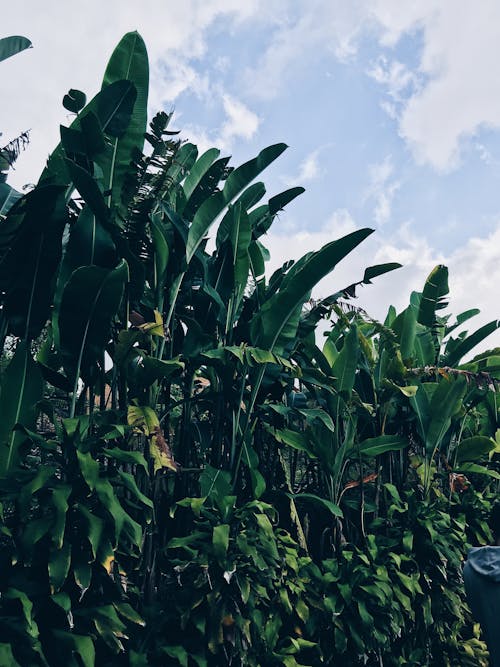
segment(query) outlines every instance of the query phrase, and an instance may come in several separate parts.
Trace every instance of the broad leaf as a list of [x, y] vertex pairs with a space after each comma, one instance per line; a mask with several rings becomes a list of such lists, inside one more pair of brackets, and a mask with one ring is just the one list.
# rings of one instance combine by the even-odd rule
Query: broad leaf
[[356, 451], [364, 457], [374, 457], [390, 451], [398, 451], [407, 447], [408, 445], [408, 439], [397, 435], [383, 435], [377, 437], [365, 439], [356, 446]]
[[297, 320], [301, 307], [308, 297], [313, 287], [324, 277], [334, 269], [337, 264], [368, 236], [374, 231], [370, 229], [361, 229], [326, 245], [320, 250], [304, 256], [291, 276], [286, 276], [279, 291], [266, 301], [251, 323], [252, 341], [254, 345], [272, 350], [277, 346], [276, 352], [280, 353], [285, 341], [279, 342], [280, 336], [290, 322]]
[[449, 366], [454, 366], [458, 364], [464, 356], [491, 334], [499, 328], [500, 324], [500, 320], [493, 320], [480, 328], [472, 334], [468, 336], [449, 353], [445, 355], [444, 363]]
[[485, 457], [489, 452], [494, 450], [496, 446], [496, 442], [491, 438], [483, 436], [475, 436], [462, 440], [457, 446], [455, 454], [457, 465], [467, 461], [475, 462]]
[[34, 429], [37, 415], [37, 402], [42, 399], [43, 389], [43, 379], [39, 369], [32, 358], [26, 342], [20, 342], [2, 377], [0, 389], [0, 477], [4, 476], [19, 462], [19, 449], [26, 437], [20, 430], [14, 430], [14, 426], [19, 423], [29, 429]]
[[5, 291], [5, 314], [9, 320], [9, 330], [13, 335], [32, 338], [37, 336], [48, 319], [53, 292], [54, 275], [57, 269], [62, 251], [62, 236], [67, 217], [62, 187], [39, 187], [21, 199], [16, 207], [10, 210], [8, 217], [1, 225], [0, 234], [0, 292]]
[[209, 229], [219, 215], [238, 195], [255, 178], [286, 149], [286, 144], [277, 144], [261, 151], [257, 157], [235, 169], [228, 177], [222, 192], [217, 192], [208, 199], [204, 201], [197, 211], [189, 230], [186, 249], [186, 258], [189, 263]]
[[427, 279], [423, 290], [417, 319], [420, 324], [429, 327], [434, 327], [436, 320], [436, 311], [445, 307], [448, 304], [442, 300], [449, 293], [448, 280], [448, 270], [446, 266], [442, 265], [437, 265], [431, 272]]
[[108, 270], [96, 266], [82, 267], [74, 272], [65, 287], [62, 296], [59, 310], [54, 313], [54, 325], [55, 341], [66, 362], [74, 370], [75, 382], [81, 371], [86, 374], [96, 359], [100, 359], [109, 338], [111, 324], [120, 305], [128, 277], [128, 266], [123, 260], [116, 269]]
[[343, 513], [340, 507], [334, 503], [329, 500], [320, 497], [314, 494], [308, 493], [301, 493], [297, 494], [286, 494], [295, 501], [307, 501], [311, 503], [322, 507], [329, 511], [333, 516], [338, 517], [343, 517]]
[[142, 37], [136, 32], [129, 32], [121, 40], [113, 52], [105, 72], [102, 86], [103, 90], [109, 85], [120, 80], [126, 80], [132, 82], [135, 92], [130, 99], [125, 113], [114, 116], [113, 124], [108, 125], [108, 132], [113, 138], [107, 153], [100, 156], [98, 162], [103, 171], [105, 190], [109, 190], [111, 203], [119, 206], [122, 202], [123, 187], [127, 174], [131, 173], [131, 162], [135, 151], [142, 151], [144, 143], [144, 136], [147, 126], [147, 106], [149, 82], [149, 66], [146, 48]]

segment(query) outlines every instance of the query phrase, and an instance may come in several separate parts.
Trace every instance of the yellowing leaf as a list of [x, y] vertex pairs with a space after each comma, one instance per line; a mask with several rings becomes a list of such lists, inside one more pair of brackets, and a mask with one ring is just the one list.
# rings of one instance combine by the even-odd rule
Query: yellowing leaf
[[112, 570], [114, 561], [114, 556], [112, 555], [108, 555], [110, 556], [107, 556], [102, 564], [108, 574], [109, 575], [110, 575]]
[[142, 433], [148, 436], [152, 436], [155, 432], [156, 428], [160, 428], [159, 420], [154, 410], [148, 406], [141, 406], [129, 405], [127, 413], [127, 423], [137, 431]]
[[174, 459], [170, 448], [164, 436], [159, 424], [155, 429], [154, 435], [151, 437], [150, 444], [150, 454], [153, 460], [154, 472], [155, 473], [159, 470], [166, 468], [176, 472], [178, 471], [178, 465]]
[[148, 333], [155, 336], [164, 337], [164, 331], [162, 315], [158, 310], [154, 310], [155, 321], [142, 324], [137, 327], [145, 333]]

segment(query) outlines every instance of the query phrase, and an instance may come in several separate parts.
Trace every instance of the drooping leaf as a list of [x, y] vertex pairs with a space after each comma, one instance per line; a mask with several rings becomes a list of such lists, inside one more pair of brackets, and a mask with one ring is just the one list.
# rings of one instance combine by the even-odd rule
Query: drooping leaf
[[128, 408], [127, 420], [129, 425], [145, 434], [149, 439], [149, 452], [153, 462], [154, 473], [162, 469], [169, 469], [177, 473], [178, 466], [174, 459], [168, 443], [166, 441], [157, 416], [154, 410], [148, 406], [140, 406], [130, 405]]
[[52, 504], [54, 508], [54, 522], [51, 531], [52, 541], [56, 550], [62, 549], [64, 541], [67, 515], [69, 507], [68, 500], [72, 490], [70, 485], [65, 484], [63, 485], [57, 485], [52, 491]]
[[9, 320], [9, 330], [13, 335], [32, 338], [37, 336], [48, 319], [54, 286], [54, 277], [62, 252], [62, 236], [67, 217], [62, 188], [50, 186], [36, 189], [21, 199], [15, 208], [11, 209], [7, 218], [0, 227], [0, 293], [5, 291], [4, 312]]
[[380, 436], [366, 439], [359, 443], [356, 449], [363, 457], [374, 457], [387, 452], [400, 450], [408, 447], [408, 439], [397, 435], [382, 435]]
[[23, 36], [11, 36], [0, 39], [0, 62], [24, 50], [32, 47], [31, 41], [27, 38]]
[[186, 248], [186, 259], [189, 263], [209, 229], [217, 217], [238, 195], [255, 178], [286, 149], [286, 144], [277, 144], [261, 151], [258, 156], [235, 169], [228, 177], [222, 192], [217, 192], [208, 199], [206, 199], [197, 211], [189, 230]]
[[[462, 399], [466, 391], [466, 380], [461, 376], [449, 379], [442, 378], [433, 394], [429, 407], [429, 413], [430, 419], [426, 430], [425, 437], [426, 452], [428, 456], [432, 456], [433, 452], [439, 447], [445, 435], [451, 424], [452, 419], [462, 407]], [[420, 392], [420, 388], [415, 397], [416, 398]]]
[[54, 316], [54, 335], [56, 346], [74, 371], [74, 375], [77, 379], [81, 369], [85, 373], [101, 356], [108, 340], [111, 325], [120, 305], [128, 277], [128, 268], [126, 262], [122, 260], [116, 269], [108, 270], [96, 266], [82, 267], [74, 271], [63, 291], [60, 307]]
[[366, 268], [364, 274], [362, 282], [366, 284], [370, 284], [372, 279], [401, 267], [402, 265], [398, 263], [392, 262], [393, 263], [388, 263], [371, 266]]
[[19, 423], [29, 429], [34, 429], [37, 415], [37, 404], [43, 394], [43, 379], [39, 369], [33, 360], [27, 342], [23, 341], [18, 346], [2, 377], [0, 389], [0, 477], [4, 476], [18, 463], [20, 454], [19, 450], [26, 437], [20, 430], [14, 430], [14, 426]]
[[458, 364], [464, 356], [491, 334], [499, 328], [500, 324], [500, 320], [493, 320], [480, 328], [472, 334], [468, 336], [444, 357], [443, 363], [452, 367]]
[[54, 593], [59, 591], [65, 582], [69, 572], [71, 560], [71, 542], [66, 539], [59, 548], [53, 546], [50, 551], [48, 563], [48, 570], [51, 593]]
[[357, 365], [359, 345], [358, 338], [357, 327], [352, 325], [345, 337], [343, 346], [335, 360], [332, 369], [332, 374], [335, 378], [334, 385], [338, 392], [350, 397], [354, 384]]
[[93, 641], [91, 637], [63, 631], [62, 630], [54, 629], [53, 634], [56, 640], [61, 642], [63, 645], [66, 644], [70, 646], [73, 652], [79, 656], [83, 667], [95, 667], [95, 649]]
[[229, 544], [229, 540], [230, 526], [227, 524], [221, 524], [214, 526], [213, 531], [212, 542], [214, 553], [220, 564], [224, 562], [227, 552]]
[[86, 95], [82, 91], [74, 89], [70, 89], [63, 99], [63, 104], [64, 108], [73, 113], [77, 113], [83, 109], [86, 103]]
[[448, 280], [448, 270], [446, 266], [442, 265], [437, 265], [431, 272], [426, 280], [422, 294], [417, 320], [421, 324], [428, 327], [434, 327], [436, 320], [436, 311], [446, 306], [448, 304], [442, 300], [449, 293]]
[[189, 202], [189, 199], [200, 182], [221, 152], [215, 148], [211, 148], [201, 155], [191, 169], [184, 182], [183, 187], [184, 193], [186, 198], [186, 202]]
[[343, 517], [343, 513], [340, 507], [336, 504], [327, 499], [321, 497], [311, 493], [300, 493], [296, 494], [286, 494], [291, 498], [296, 501], [307, 501], [313, 504], [324, 507], [326, 509], [335, 517]]
[[279, 291], [266, 301], [251, 323], [252, 335], [252, 341], [254, 345], [272, 350], [277, 346], [276, 350], [279, 354], [282, 346], [278, 344], [280, 336], [288, 323], [299, 315], [302, 306], [314, 286], [324, 277], [334, 269], [337, 264], [368, 236], [374, 231], [370, 229], [362, 229], [326, 245], [320, 250], [304, 257], [292, 275], [284, 280]]

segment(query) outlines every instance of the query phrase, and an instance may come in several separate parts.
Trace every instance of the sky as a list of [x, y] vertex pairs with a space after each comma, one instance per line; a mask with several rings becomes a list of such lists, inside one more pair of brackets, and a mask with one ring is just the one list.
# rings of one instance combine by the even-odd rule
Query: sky
[[[1, 36], [20, 34], [30, 38], [34, 47], [1, 64], [0, 145], [31, 128], [31, 142], [8, 181], [17, 188], [36, 181], [50, 150], [58, 143], [59, 125], [72, 122], [61, 101], [68, 88], [82, 89], [90, 99], [99, 89], [106, 63], [115, 45], [128, 30], [138, 30], [146, 42], [150, 58], [150, 112], [174, 110], [174, 127], [202, 150], [215, 145], [236, 165], [256, 155], [264, 146], [284, 141], [290, 148], [262, 175], [270, 196], [297, 184], [307, 190], [281, 214], [264, 242], [271, 251], [270, 270], [355, 229], [368, 226], [376, 231], [317, 288], [315, 297], [325, 296], [361, 278], [366, 265], [398, 261], [405, 266], [363, 288], [355, 303], [382, 320], [390, 303], [400, 310], [407, 305], [412, 290], [420, 290], [433, 266], [446, 263], [450, 271], [450, 308], [453, 315], [477, 306], [483, 312], [469, 323], [469, 331], [500, 316], [497, 293], [500, 282], [500, 12], [499, 0], [347, 0], [152, 0], [88, 0], [84, 3], [71, 0], [18, 0], [3, 7]], [[500, 346], [500, 335], [494, 334], [482, 347]]]

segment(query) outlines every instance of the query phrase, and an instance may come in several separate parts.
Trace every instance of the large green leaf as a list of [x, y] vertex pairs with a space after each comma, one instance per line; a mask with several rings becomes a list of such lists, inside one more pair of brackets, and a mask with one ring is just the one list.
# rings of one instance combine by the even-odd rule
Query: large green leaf
[[21, 431], [13, 430], [15, 425], [19, 423], [29, 429], [34, 429], [37, 415], [37, 403], [41, 400], [43, 393], [43, 379], [39, 369], [31, 357], [28, 344], [23, 340], [18, 346], [14, 355], [3, 374], [0, 390], [0, 477], [5, 476], [17, 463], [19, 459], [19, 449], [26, 437]]
[[71, 229], [68, 243], [60, 267], [54, 301], [55, 309], [59, 308], [63, 290], [71, 275], [76, 269], [82, 266], [94, 265], [109, 269], [115, 266], [117, 261], [116, 247], [107, 228], [106, 229], [87, 204], [81, 211], [76, 222]]
[[436, 311], [448, 305], [442, 299], [449, 293], [448, 280], [448, 270], [446, 266], [442, 265], [438, 265], [430, 273], [425, 283], [420, 303], [417, 319], [420, 324], [429, 327], [434, 327], [436, 320]]
[[28, 48], [32, 47], [31, 41], [25, 37], [21, 36], [11, 36], [0, 39], [0, 62]]
[[286, 149], [286, 144], [276, 144], [261, 151], [257, 157], [245, 163], [234, 170], [227, 179], [223, 190], [214, 194], [201, 205], [197, 211], [189, 230], [186, 248], [186, 258], [189, 263], [209, 229], [219, 215], [238, 195], [253, 180]]
[[456, 467], [456, 472], [478, 474], [484, 475], [500, 481], [500, 475], [497, 471], [475, 463], [466, 462], [461, 464]]
[[59, 630], [53, 630], [53, 633], [56, 640], [64, 645], [67, 644], [71, 649], [72, 653], [78, 655], [81, 661], [82, 667], [95, 667], [95, 650], [93, 640], [91, 636], [78, 635], [72, 632], [67, 632]]
[[250, 265], [248, 250], [251, 239], [251, 230], [247, 213], [240, 205], [233, 208], [233, 222], [230, 237], [233, 253], [234, 279], [235, 291], [242, 295], [247, 283]]
[[333, 516], [338, 517], [343, 517], [343, 513], [340, 507], [336, 504], [328, 500], [311, 493], [300, 493], [296, 494], [288, 494], [286, 495], [295, 501], [307, 501], [311, 503], [324, 508], [330, 512]]
[[[104, 189], [110, 191], [111, 204], [120, 205], [122, 199], [123, 187], [126, 176], [131, 172], [130, 164], [135, 151], [142, 151], [144, 143], [144, 136], [147, 126], [147, 106], [149, 83], [149, 67], [147, 51], [142, 37], [136, 32], [129, 32], [124, 36], [116, 47], [110, 59], [104, 75], [102, 87], [104, 89], [110, 84], [120, 80], [132, 81], [137, 94], [131, 115], [119, 128], [115, 127], [111, 144], [107, 151], [99, 156], [98, 162], [103, 171]], [[115, 115], [115, 125], [117, 119]]]
[[447, 327], [446, 325], [445, 334], [447, 336], [453, 331], [460, 326], [473, 317], [480, 313], [480, 309], [474, 308], [463, 312], [457, 315], [455, 323]]
[[9, 332], [16, 336], [32, 338], [37, 336], [48, 319], [53, 291], [54, 275], [59, 264], [62, 251], [62, 234], [67, 218], [63, 189], [50, 186], [37, 188], [22, 199], [15, 208], [10, 211], [0, 230], [0, 253], [4, 253], [0, 260], [0, 293], [5, 292], [4, 315], [9, 319]]
[[397, 435], [384, 435], [364, 440], [355, 448], [357, 453], [358, 453], [365, 457], [374, 457], [387, 452], [394, 451], [398, 451], [408, 446], [408, 441], [407, 439]]
[[407, 361], [415, 358], [415, 340], [417, 329], [417, 317], [420, 301], [420, 293], [412, 293], [409, 306], [393, 320], [391, 327], [398, 335], [402, 360]]
[[12, 648], [11, 644], [4, 643], [0, 643], [0, 664], [7, 665], [10, 667], [23, 667], [15, 659], [12, 652]]
[[[105, 87], [92, 99], [71, 124], [70, 129], [77, 131], [82, 130], [82, 121], [88, 114], [93, 113], [98, 119], [102, 132], [113, 136], [124, 131], [130, 120], [136, 97], [136, 87], [131, 81], [123, 80], [118, 80]], [[71, 181], [65, 160], [66, 155], [62, 142], [54, 150], [50, 156], [46, 166], [39, 179], [39, 183], [47, 182], [48, 183], [68, 186]]]
[[338, 392], [350, 397], [353, 389], [358, 361], [358, 354], [359, 346], [357, 328], [354, 324], [349, 330], [345, 337], [343, 346], [332, 367], [332, 374], [335, 378], [334, 383], [335, 388]]
[[[447, 379], [442, 378], [432, 396], [429, 406], [429, 420], [425, 434], [425, 445], [427, 454], [430, 458], [439, 447], [451, 424], [452, 419], [458, 412], [462, 405], [462, 400], [466, 391], [466, 381], [461, 375], [460, 377]], [[409, 401], [416, 399], [423, 387], [420, 387], [415, 397]]]
[[184, 182], [183, 187], [186, 203], [188, 203], [191, 196], [200, 182], [221, 152], [215, 148], [211, 148], [201, 155], [191, 169]]
[[22, 194], [14, 189], [6, 182], [7, 174], [5, 173], [0, 173], [0, 217], [5, 216], [10, 209], [22, 196]]
[[366, 228], [356, 231], [326, 245], [318, 251], [305, 256], [298, 262], [292, 275], [286, 276], [279, 291], [266, 301], [251, 323], [253, 345], [273, 350], [276, 346], [278, 352], [282, 345], [278, 343], [281, 335], [288, 323], [294, 319], [298, 322], [297, 318], [303, 304], [307, 299], [313, 287], [324, 277], [334, 269], [336, 265], [358, 245], [374, 231]]
[[245, 213], [261, 199], [265, 193], [265, 187], [263, 183], [257, 182], [249, 186], [240, 196], [228, 210], [221, 222], [217, 230], [216, 241], [217, 248], [219, 248], [224, 241], [231, 238], [232, 230], [234, 219], [234, 208], [240, 207]]
[[457, 446], [455, 454], [456, 458], [456, 463], [460, 464], [467, 461], [476, 462], [481, 459], [496, 447], [496, 442], [492, 438], [483, 436], [472, 436], [461, 441]]
[[481, 327], [472, 334], [466, 337], [462, 342], [457, 345], [447, 354], [445, 356], [443, 363], [449, 366], [454, 366], [458, 364], [464, 356], [491, 334], [499, 328], [500, 324], [500, 320], [494, 320]]
[[267, 204], [258, 207], [252, 210], [249, 216], [251, 226], [254, 237], [257, 238], [266, 233], [272, 224], [278, 212], [294, 199], [305, 191], [303, 187], [293, 187], [270, 198]]
[[54, 316], [55, 323], [54, 332], [58, 332], [55, 342], [72, 370], [76, 381], [81, 371], [86, 372], [101, 357], [109, 338], [111, 324], [119, 308], [128, 277], [128, 267], [123, 259], [116, 269], [109, 270], [95, 266], [81, 267], [74, 271], [64, 289], [60, 306]]

